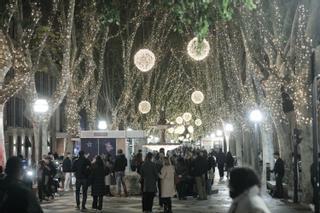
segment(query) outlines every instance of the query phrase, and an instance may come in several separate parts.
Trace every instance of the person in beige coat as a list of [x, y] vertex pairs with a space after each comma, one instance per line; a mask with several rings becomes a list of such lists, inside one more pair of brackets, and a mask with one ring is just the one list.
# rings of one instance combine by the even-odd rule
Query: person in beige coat
[[172, 204], [171, 197], [172, 197], [176, 194], [174, 181], [175, 169], [173, 165], [171, 165], [171, 163], [168, 157], [165, 157], [163, 161], [164, 164], [161, 170], [161, 174], [159, 176], [161, 180], [161, 197], [163, 201], [164, 207], [164, 213], [172, 213]]
[[231, 170], [229, 183], [230, 192], [230, 196], [233, 200], [232, 204], [229, 210], [229, 213], [271, 213], [260, 195], [260, 182], [258, 177], [252, 169], [242, 167], [244, 168], [236, 168]]

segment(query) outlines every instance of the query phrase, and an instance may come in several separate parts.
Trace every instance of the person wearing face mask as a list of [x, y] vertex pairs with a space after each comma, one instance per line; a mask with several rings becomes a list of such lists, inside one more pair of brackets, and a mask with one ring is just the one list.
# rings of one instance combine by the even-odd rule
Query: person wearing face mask
[[35, 196], [31, 190], [21, 181], [23, 170], [21, 166], [21, 162], [20, 158], [16, 157], [10, 157], [7, 162], [5, 169], [6, 177], [0, 183], [0, 212], [3, 213], [23, 212], [26, 213], [41, 213], [43, 212]]
[[231, 213], [245, 213], [243, 212], [252, 213], [271, 213], [267, 207], [260, 194], [260, 181], [258, 177], [254, 171], [249, 168], [241, 167], [239, 168], [232, 169], [230, 173], [229, 186], [230, 197], [233, 199], [232, 204], [228, 212]]

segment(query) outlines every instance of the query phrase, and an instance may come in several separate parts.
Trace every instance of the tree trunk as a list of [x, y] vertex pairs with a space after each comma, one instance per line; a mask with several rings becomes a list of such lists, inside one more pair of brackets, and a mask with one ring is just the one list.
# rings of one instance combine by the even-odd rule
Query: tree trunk
[[4, 129], [3, 120], [3, 116], [4, 104], [1, 104], [0, 107], [0, 166], [3, 166], [4, 167], [6, 160], [5, 143]]

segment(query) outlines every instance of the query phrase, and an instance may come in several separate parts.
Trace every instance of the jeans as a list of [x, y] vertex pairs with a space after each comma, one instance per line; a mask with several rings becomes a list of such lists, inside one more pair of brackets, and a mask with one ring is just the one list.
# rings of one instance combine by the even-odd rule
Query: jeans
[[224, 176], [224, 165], [223, 164], [219, 164], [218, 167], [220, 179], [221, 178], [225, 177]]
[[124, 192], [127, 196], [127, 193], [128, 195], [126, 185], [124, 179], [125, 174], [124, 171], [119, 171], [115, 173], [116, 177], [117, 186], [118, 190], [118, 193], [120, 196], [121, 192], [121, 184], [123, 187]]
[[69, 191], [70, 189], [71, 176], [71, 172], [66, 172], [65, 174], [64, 189], [65, 191]]
[[205, 175], [201, 175], [203, 176], [199, 176], [195, 177], [197, 191], [199, 196], [199, 199], [203, 200], [207, 199], [206, 189], [207, 183], [206, 185]]
[[87, 197], [88, 184], [88, 180], [86, 179], [76, 179], [76, 200], [77, 206], [80, 206], [80, 189], [82, 186], [82, 197], [83, 195], [82, 202], [82, 208], [85, 208]]
[[102, 210], [103, 200], [103, 196], [93, 196], [93, 200], [92, 207], [94, 209]]
[[153, 202], [155, 194], [154, 192], [143, 192], [142, 199], [142, 204], [143, 212], [147, 211], [148, 212], [152, 212]]
[[165, 197], [167, 198], [162, 198], [164, 209], [164, 213], [172, 213], [172, 204], [171, 197]]

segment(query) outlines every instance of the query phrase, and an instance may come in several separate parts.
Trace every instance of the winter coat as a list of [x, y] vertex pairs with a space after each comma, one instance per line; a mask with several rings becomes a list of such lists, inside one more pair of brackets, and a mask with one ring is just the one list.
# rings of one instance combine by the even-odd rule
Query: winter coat
[[20, 212], [27, 213], [41, 213], [43, 212], [34, 194], [22, 181], [18, 180], [12, 178], [7, 176], [6, 178], [0, 181], [0, 200], [4, 202], [0, 204], [0, 212], [3, 213], [16, 213]]
[[62, 168], [63, 172], [66, 172], [64, 173], [68, 172], [72, 172], [72, 163], [70, 158], [68, 157], [66, 157], [63, 161]]
[[158, 172], [156, 164], [150, 161], [146, 161], [142, 164], [141, 169], [141, 177], [143, 181], [143, 192], [156, 192], [157, 190], [156, 183], [159, 177], [158, 176], [159, 172]]
[[104, 167], [99, 167], [95, 165], [93, 165], [93, 166], [90, 179], [91, 181], [92, 196], [101, 196], [105, 195], [105, 181], [106, 171]]
[[74, 162], [73, 166], [73, 170], [75, 173], [75, 177], [78, 179], [88, 179], [90, 174], [91, 163], [87, 158], [83, 157], [80, 157]]
[[116, 172], [121, 171], [125, 171], [125, 169], [127, 165], [127, 160], [124, 154], [119, 154], [121, 155], [116, 156], [116, 159], [114, 165], [114, 171]]
[[226, 158], [226, 168], [229, 169], [234, 167], [234, 157], [233, 159], [232, 155], [227, 155]]
[[284, 175], [284, 161], [280, 158], [278, 158], [275, 163], [274, 168], [274, 170], [273, 170], [276, 177], [282, 178]]
[[224, 165], [226, 160], [226, 156], [225, 153], [221, 152], [220, 151], [217, 155], [217, 164], [220, 165]]
[[159, 176], [161, 180], [161, 197], [163, 198], [172, 197], [176, 194], [174, 180], [175, 171], [174, 166], [170, 165], [168, 166], [163, 166], [161, 170], [161, 174], [159, 174]]
[[201, 176], [207, 172], [208, 170], [208, 164], [207, 160], [203, 157], [202, 156], [198, 156], [193, 162], [192, 160], [192, 167], [191, 165], [192, 169], [191, 172], [192, 176], [197, 177]]
[[231, 206], [229, 210], [229, 213], [271, 213], [267, 207], [263, 200], [259, 194], [260, 190], [257, 186], [254, 186], [249, 189], [234, 199]]

